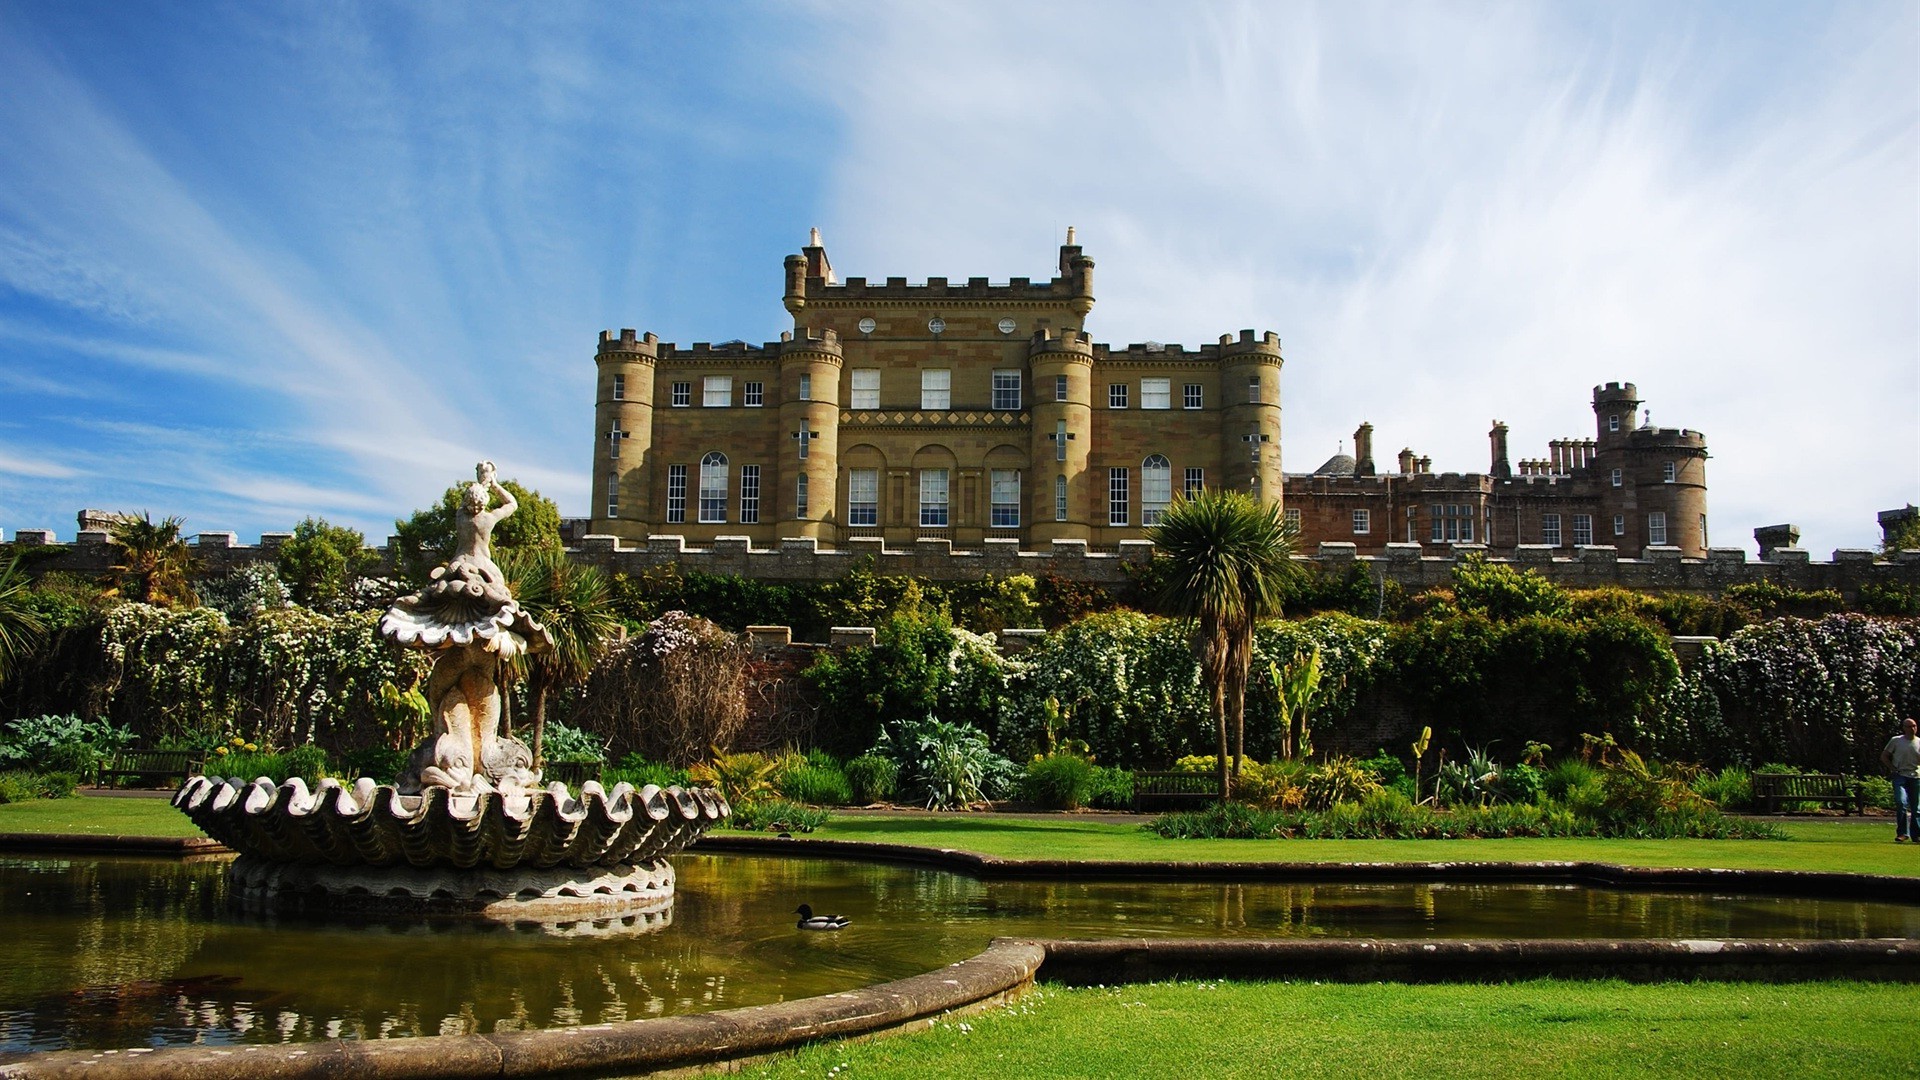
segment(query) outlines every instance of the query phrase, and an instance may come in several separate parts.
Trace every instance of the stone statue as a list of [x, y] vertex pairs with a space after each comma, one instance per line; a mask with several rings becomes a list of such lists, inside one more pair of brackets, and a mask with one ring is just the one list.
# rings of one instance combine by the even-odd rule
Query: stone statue
[[476, 481], [468, 485], [455, 514], [455, 550], [447, 564], [434, 570], [426, 587], [397, 601], [380, 622], [382, 636], [399, 645], [436, 653], [425, 691], [432, 710], [433, 734], [413, 751], [397, 785], [402, 793], [415, 794], [428, 787], [443, 787], [458, 793], [528, 790], [541, 781], [527, 746], [499, 732], [502, 708], [499, 686], [499, 663], [526, 652], [538, 653], [553, 646], [549, 632], [518, 606], [490, 552], [492, 528], [518, 508], [511, 494], [498, 483], [492, 461], [476, 465]]

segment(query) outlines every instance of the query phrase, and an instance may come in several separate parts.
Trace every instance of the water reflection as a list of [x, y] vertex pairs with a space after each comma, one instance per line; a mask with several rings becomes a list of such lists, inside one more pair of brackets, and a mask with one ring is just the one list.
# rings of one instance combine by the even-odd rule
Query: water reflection
[[[1920, 935], [1920, 907], [1742, 896], [1684, 896], [1552, 886], [1046, 882], [985, 882], [945, 872], [862, 863], [731, 856], [680, 856], [677, 903], [663, 918], [594, 921], [561, 928], [404, 919], [279, 919], [233, 912], [226, 903], [223, 863], [126, 860], [0, 860], [0, 933], [9, 943], [9, 962], [0, 969], [0, 1051], [293, 1041], [342, 1036], [376, 1038], [589, 1024], [794, 999], [914, 974], [973, 955], [993, 936], [1126, 937], [1888, 937]], [[854, 918], [849, 931], [806, 935], [794, 930], [792, 909], [801, 901]]]

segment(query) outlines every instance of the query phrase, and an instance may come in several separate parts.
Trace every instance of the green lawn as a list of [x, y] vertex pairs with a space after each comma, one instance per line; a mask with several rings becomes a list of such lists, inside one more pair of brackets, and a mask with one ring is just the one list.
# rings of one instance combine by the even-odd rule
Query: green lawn
[[0, 833], [38, 833], [167, 837], [192, 837], [204, 835], [187, 817], [163, 799], [120, 798], [77, 795], [71, 798], [0, 804]]
[[1056, 859], [1184, 861], [1417, 862], [1448, 861], [1596, 861], [1626, 865], [1761, 869], [1824, 870], [1920, 876], [1920, 846], [1893, 844], [1891, 820], [1806, 819], [1786, 821], [1782, 827], [1793, 839], [1782, 841], [1551, 839], [1437, 840], [1166, 840], [1133, 826], [1063, 815], [1042, 821], [982, 814], [870, 816], [839, 814], [811, 836], [824, 839], [870, 840], [964, 850], [1013, 859]]
[[1914, 990], [1911, 986], [1860, 983], [1766, 984], [1545, 982], [1496, 985], [1374, 985], [1194, 982], [1077, 989], [1043, 987], [1010, 1005], [972, 1017], [943, 1019], [927, 1032], [860, 1043], [824, 1044], [746, 1070], [745, 1075], [779, 1077], [905, 1078], [1203, 1076], [1606, 1077], [1637, 1075], [1708, 1077], [1861, 1077], [1913, 1075]]

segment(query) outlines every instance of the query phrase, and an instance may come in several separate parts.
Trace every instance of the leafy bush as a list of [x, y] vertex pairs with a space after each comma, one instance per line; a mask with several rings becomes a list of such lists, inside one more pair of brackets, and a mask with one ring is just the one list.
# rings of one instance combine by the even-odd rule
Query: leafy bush
[[236, 737], [227, 745], [219, 747], [209, 756], [205, 767], [209, 776], [236, 777], [247, 783], [264, 776], [278, 785], [297, 775], [312, 787], [331, 772], [325, 752], [318, 747], [310, 745], [298, 747], [282, 752], [244, 742]]
[[753, 831], [811, 832], [831, 818], [831, 811], [807, 806], [785, 799], [769, 798], [745, 803], [733, 803], [729, 826], [738, 830]]
[[1866, 805], [1892, 809], [1894, 805], [1893, 786], [1890, 777], [1878, 775], [1864, 777], [1859, 781], [1862, 798]]
[[887, 730], [877, 751], [895, 759], [900, 767], [902, 793], [930, 809], [956, 809], [1002, 794], [1017, 774], [1017, 767], [992, 751], [983, 732], [965, 725], [950, 723], [930, 716], [923, 720], [903, 722]]
[[1382, 748], [1371, 757], [1354, 761], [1356, 766], [1369, 772], [1381, 785], [1391, 787], [1402, 778], [1408, 775], [1404, 762], [1397, 756]]
[[0, 804], [29, 801], [39, 799], [55, 799], [71, 796], [76, 786], [76, 780], [73, 774], [64, 772], [41, 772], [22, 770], [7, 770], [0, 773]]
[[844, 771], [829, 755], [817, 751], [805, 756], [794, 754], [783, 758], [778, 762], [773, 778], [773, 785], [782, 796], [799, 802], [816, 805], [843, 806], [853, 801], [851, 785]]
[[605, 747], [599, 739], [587, 731], [555, 721], [549, 721], [543, 731], [543, 755], [548, 762], [570, 762], [605, 763]]
[[1703, 772], [1693, 780], [1693, 789], [1707, 800], [1724, 810], [1736, 810], [1749, 808], [1752, 802], [1751, 777], [1748, 770], [1739, 766], [1729, 765], [1716, 772]]
[[1276, 837], [1291, 823], [1298, 820], [1299, 815], [1254, 807], [1241, 802], [1217, 802], [1200, 811], [1178, 811], [1162, 815], [1143, 826], [1160, 836], [1173, 839], [1264, 839]]
[[381, 784], [391, 784], [405, 767], [408, 753], [383, 746], [362, 748], [348, 753], [342, 756], [343, 782], [363, 777], [369, 777]]
[[1523, 763], [1517, 763], [1503, 769], [1500, 774], [1496, 796], [1501, 801], [1512, 803], [1533, 803], [1543, 794], [1545, 783], [1545, 771], [1535, 766]]
[[756, 802], [776, 798], [772, 779], [778, 764], [761, 753], [719, 754], [710, 761], [697, 764], [688, 770], [692, 783], [716, 788], [736, 810]]
[[846, 763], [845, 771], [851, 790], [851, 802], [862, 805], [888, 801], [894, 797], [900, 766], [892, 759], [880, 754], [865, 753]]
[[0, 729], [0, 769], [25, 769], [44, 772], [61, 772], [90, 777], [104, 760], [132, 743], [134, 737], [131, 731], [102, 720], [88, 721], [69, 715], [15, 719]]
[[1093, 767], [1085, 758], [1069, 753], [1056, 753], [1030, 761], [1020, 781], [1019, 796], [1026, 803], [1051, 809], [1066, 810], [1080, 809], [1088, 803], [1091, 795]]
[[1562, 801], [1568, 800], [1572, 792], [1589, 787], [1597, 787], [1601, 770], [1577, 758], [1566, 758], [1549, 767], [1544, 773], [1543, 790], [1549, 798]]
[[690, 786], [692, 782], [689, 771], [664, 763], [650, 761], [637, 752], [624, 756], [619, 765], [603, 771], [603, 784], [610, 789], [615, 784], [625, 782], [638, 789], [650, 784], [661, 788]]
[[1382, 787], [1372, 773], [1349, 759], [1332, 758], [1310, 771], [1306, 776], [1304, 785], [1306, 804], [1313, 809], [1326, 809], [1344, 803], [1358, 803]]
[[1130, 770], [1112, 767], [1094, 766], [1090, 774], [1087, 804], [1096, 809], [1125, 811], [1131, 809], [1134, 795], [1134, 777]]

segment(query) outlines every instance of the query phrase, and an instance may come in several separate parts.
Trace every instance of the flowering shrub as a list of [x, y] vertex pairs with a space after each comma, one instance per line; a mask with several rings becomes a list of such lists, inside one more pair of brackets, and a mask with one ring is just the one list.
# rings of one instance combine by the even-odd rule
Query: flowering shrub
[[641, 635], [607, 647], [593, 670], [571, 718], [576, 726], [594, 735], [616, 757], [633, 752], [680, 767], [691, 766], [715, 750], [727, 750], [745, 723], [746, 651], [736, 637], [710, 622], [675, 611], [654, 620]]

